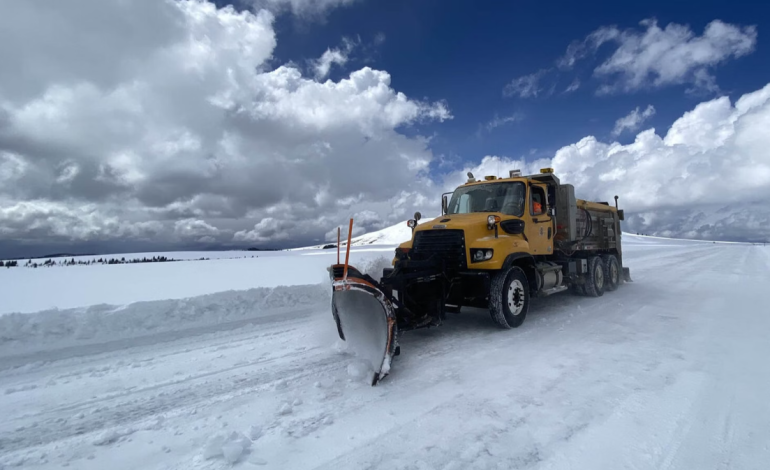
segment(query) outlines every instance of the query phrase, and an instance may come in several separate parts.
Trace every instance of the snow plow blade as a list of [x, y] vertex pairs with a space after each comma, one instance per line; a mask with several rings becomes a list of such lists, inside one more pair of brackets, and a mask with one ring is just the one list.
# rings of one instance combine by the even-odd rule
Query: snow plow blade
[[332, 311], [340, 338], [348, 343], [351, 348], [358, 357], [369, 363], [373, 374], [371, 384], [375, 385], [389, 373], [392, 359], [396, 349], [397, 323], [392, 303], [377, 282], [369, 276], [363, 274], [351, 266], [347, 266], [347, 274], [344, 265], [339, 264], [331, 266], [332, 286]]

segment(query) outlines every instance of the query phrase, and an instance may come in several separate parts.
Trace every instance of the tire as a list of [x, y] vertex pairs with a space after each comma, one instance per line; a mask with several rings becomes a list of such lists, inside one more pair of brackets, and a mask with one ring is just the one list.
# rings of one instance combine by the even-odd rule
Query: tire
[[605, 290], [605, 281], [606, 277], [605, 272], [605, 265], [600, 256], [593, 256], [588, 259], [588, 274], [587, 272], [584, 288], [587, 296], [592, 297], [599, 297], [603, 295]]
[[604, 255], [603, 258], [605, 270], [605, 289], [607, 292], [614, 291], [618, 288], [621, 282], [621, 271], [619, 263], [615, 255]]
[[517, 328], [524, 322], [529, 307], [530, 297], [530, 290], [528, 280], [524, 271], [519, 266], [514, 266], [506, 270], [493, 275], [491, 282], [489, 300], [489, 310], [492, 318], [498, 326], [504, 329]]

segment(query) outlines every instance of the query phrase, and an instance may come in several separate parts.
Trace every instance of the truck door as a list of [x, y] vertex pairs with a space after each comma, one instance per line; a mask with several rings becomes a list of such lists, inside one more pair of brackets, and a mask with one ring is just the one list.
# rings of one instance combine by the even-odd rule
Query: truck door
[[525, 233], [527, 237], [530, 248], [531, 254], [536, 255], [549, 255], [553, 253], [553, 226], [551, 217], [547, 214], [548, 201], [545, 186], [532, 184], [529, 189], [528, 206], [526, 215], [530, 220], [525, 221]]

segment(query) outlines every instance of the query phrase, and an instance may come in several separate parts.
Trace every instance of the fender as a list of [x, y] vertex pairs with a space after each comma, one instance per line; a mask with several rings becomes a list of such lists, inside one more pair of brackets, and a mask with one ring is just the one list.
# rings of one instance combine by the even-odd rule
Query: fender
[[524, 252], [516, 252], [508, 255], [503, 264], [502, 270], [504, 271], [508, 269], [518, 261], [523, 260], [529, 265], [527, 269], [523, 269], [530, 285], [530, 291], [532, 296], [536, 295], [538, 283], [535, 265], [536, 263], [534, 258], [531, 254]]
[[505, 260], [502, 267], [503, 270], [507, 270], [509, 268], [513, 265], [515, 261], [522, 259], [526, 259], [530, 261], [534, 266], [535, 262], [534, 258], [531, 254], [524, 252], [516, 252], [508, 255]]

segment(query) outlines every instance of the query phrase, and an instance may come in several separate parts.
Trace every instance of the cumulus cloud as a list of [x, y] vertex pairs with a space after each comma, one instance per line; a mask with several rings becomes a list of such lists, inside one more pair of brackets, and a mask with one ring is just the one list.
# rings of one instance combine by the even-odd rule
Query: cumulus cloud
[[[465, 169], [434, 181], [427, 173], [435, 159], [419, 129], [402, 130], [427, 121], [439, 122], [453, 118], [446, 102], [413, 99], [393, 87], [388, 72], [365, 66], [336, 81], [307, 76], [294, 65], [273, 65], [275, 13], [267, 10], [241, 11], [200, 0], [104, 0], [96, 3], [79, 0], [65, 3], [4, 2], [0, 8], [0, 59], [7, 70], [24, 70], [23, 74], [0, 74], [0, 244], [105, 246], [106, 242], [170, 244], [300, 244], [320, 241], [353, 214], [358, 234], [407, 219], [417, 209], [427, 216], [438, 206], [440, 192], [464, 181]], [[586, 197], [608, 199], [619, 193], [635, 226], [675, 233], [729, 234], [745, 226], [743, 235], [763, 233], [770, 218], [750, 202], [768, 199], [768, 88], [744, 96], [733, 105], [727, 98], [704, 102], [678, 120], [663, 138], [651, 130], [640, 133], [633, 144], [603, 143], [590, 136], [557, 152], [555, 158], [540, 162], [513, 161], [495, 156], [483, 160], [490, 174], [506, 174], [509, 166], [532, 170], [552, 165]], [[548, 93], [539, 76], [512, 84], [509, 91], [520, 97]], [[343, 5], [349, 1], [274, 1], [275, 6], [308, 11]], [[700, 87], [715, 85], [703, 59], [691, 74]], [[719, 28], [705, 37], [725, 36]], [[503, 116], [492, 126], [508, 124]], [[730, 207], [729, 215], [713, 208]]]
[[[99, 2], [5, 2], [0, 9], [0, 60], [8, 70], [24, 70], [24, 74], [0, 74], [0, 221], [5, 241], [28, 240], [32, 229], [37, 240], [58, 236], [71, 241], [122, 240], [131, 237], [153, 237], [157, 240], [189, 239], [224, 242], [285, 240], [279, 231], [291, 231], [291, 240], [315, 240], [348, 215], [366, 205], [392, 207], [399, 191], [430, 187], [426, 172], [432, 157], [427, 140], [412, 131], [408, 137], [399, 130], [422, 122], [452, 119], [447, 103], [412, 99], [391, 87], [391, 76], [385, 71], [364, 67], [337, 81], [320, 82], [290, 65], [270, 66], [276, 43], [273, 13], [240, 11], [201, 0], [106, 0]], [[291, 8], [324, 8], [349, 2], [291, 2]]]
[[446, 187], [453, 187], [463, 182], [465, 172], [471, 171], [478, 176], [506, 174], [509, 169], [521, 168], [525, 173], [534, 173], [543, 167], [553, 167], [563, 182], [575, 185], [577, 194], [591, 200], [611, 201], [614, 195], [620, 196], [620, 203], [626, 210], [625, 230], [663, 235], [713, 239], [765, 240], [770, 238], [770, 156], [770, 83], [762, 89], [743, 95], [733, 104], [727, 96], [701, 103], [674, 122], [664, 135], [658, 135], [653, 128], [639, 133], [634, 142], [626, 145], [602, 142], [591, 135], [559, 149], [553, 158], [530, 161], [490, 156], [475, 164], [446, 176]]
[[711, 69], [727, 61], [750, 54], [756, 46], [757, 35], [756, 26], [739, 26], [715, 20], [708, 24], [701, 35], [697, 35], [686, 25], [671, 23], [661, 28], [655, 19], [648, 19], [639, 23], [645, 30], [630, 29], [622, 31], [615, 26], [603, 27], [591, 33], [582, 41], [573, 42], [556, 64], [563, 69], [571, 69], [578, 61], [596, 53], [603, 44], [610, 43], [615, 46], [614, 52], [603, 62], [594, 69], [594, 76], [606, 81], [597, 91], [601, 94], [620, 92], [631, 92], [646, 88], [658, 88], [669, 85], [690, 84], [689, 92], [718, 90]]
[[655, 114], [655, 107], [649, 104], [642, 112], [639, 107], [637, 107], [624, 117], [619, 118], [616, 122], [612, 133], [614, 136], [618, 136], [625, 131], [636, 131], [644, 122]]

